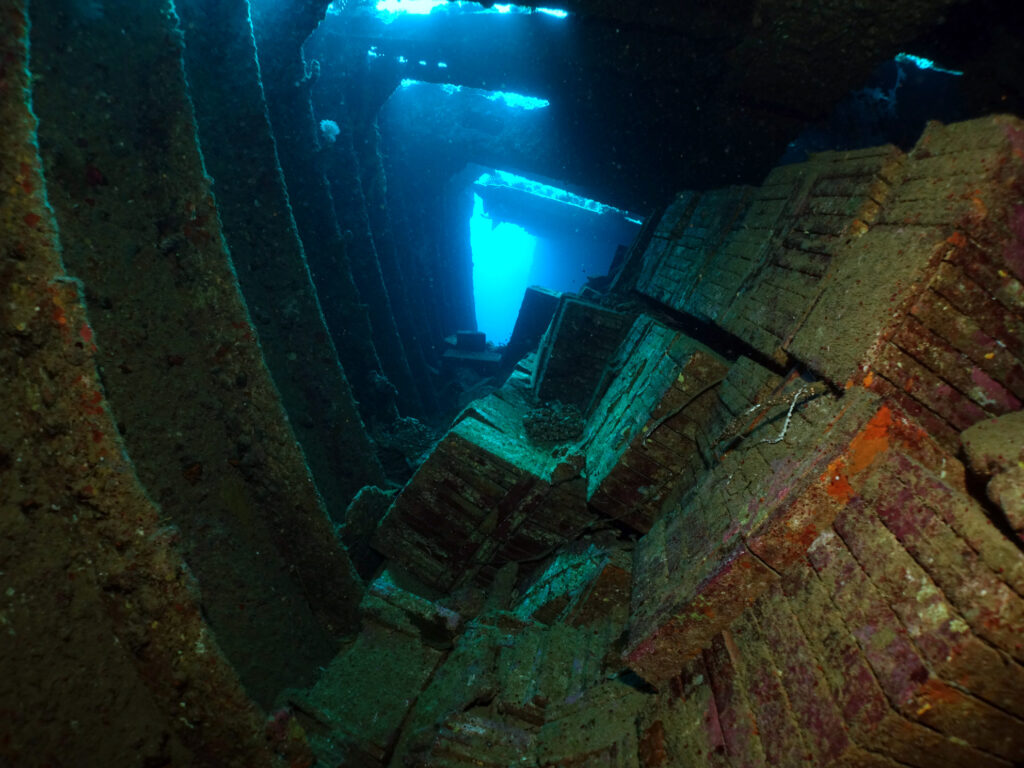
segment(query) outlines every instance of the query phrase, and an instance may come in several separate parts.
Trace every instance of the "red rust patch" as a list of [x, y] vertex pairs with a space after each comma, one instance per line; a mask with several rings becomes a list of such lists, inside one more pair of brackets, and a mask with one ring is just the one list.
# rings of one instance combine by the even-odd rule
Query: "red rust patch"
[[837, 459], [830, 464], [826, 474], [827, 480], [827, 493], [841, 503], [846, 504], [855, 496], [854, 491], [843, 473], [843, 463], [842, 459]]
[[813, 523], [794, 531], [786, 531], [785, 538], [788, 542], [796, 545], [796, 547], [806, 551], [818, 536], [820, 532], [817, 527]]
[[87, 413], [93, 415], [99, 415], [103, 413], [102, 401], [104, 397], [100, 391], [88, 390], [81, 395], [81, 402], [82, 410]]

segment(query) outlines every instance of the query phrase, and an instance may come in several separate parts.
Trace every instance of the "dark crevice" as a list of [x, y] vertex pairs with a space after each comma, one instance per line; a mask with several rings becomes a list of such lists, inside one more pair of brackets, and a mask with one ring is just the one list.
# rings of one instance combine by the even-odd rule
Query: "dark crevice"
[[634, 291], [631, 296], [638, 304], [640, 310], [668, 326], [683, 333], [709, 348], [729, 362], [734, 362], [741, 357], [746, 357], [780, 377], [785, 377], [791, 369], [759, 351], [749, 344], [720, 327], [669, 307]]
[[1014, 529], [1004, 510], [989, 498], [987, 491], [988, 483], [996, 476], [986, 477], [973, 472], [969, 469], [970, 462], [961, 449], [958, 458], [963, 462], [966, 469], [965, 476], [965, 483], [967, 492], [984, 511], [987, 517], [1001, 534], [1020, 551], [1024, 554], [1024, 542]]

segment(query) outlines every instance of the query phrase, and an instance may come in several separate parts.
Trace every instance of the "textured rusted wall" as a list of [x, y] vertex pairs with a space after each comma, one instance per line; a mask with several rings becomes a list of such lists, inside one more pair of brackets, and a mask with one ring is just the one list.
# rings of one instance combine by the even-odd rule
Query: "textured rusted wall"
[[29, 109], [28, 28], [24, 2], [5, 0], [0, 4], [0, 283], [0, 366], [5, 382], [0, 391], [0, 603], [0, 712], [0, 763], [14, 766], [73, 764], [82, 766], [143, 765], [268, 766], [276, 763], [265, 742], [261, 713], [247, 698], [202, 615], [194, 579], [173, 545], [177, 534], [148, 495], [124, 449], [99, 373], [98, 331], [88, 319], [81, 284], [64, 272], [57, 223], [46, 201], [46, 189], [35, 139], [36, 121]]
[[419, 380], [414, 376], [396, 321], [396, 309], [400, 308], [394, 285], [384, 279], [375, 238], [371, 228], [367, 200], [363, 190], [358, 158], [355, 151], [352, 118], [344, 104], [331, 103], [330, 108], [320, 113], [337, 121], [341, 134], [329, 145], [323, 148], [327, 178], [331, 186], [332, 198], [339, 224], [343, 231], [354, 279], [370, 314], [376, 347], [385, 374], [398, 391], [397, 404], [399, 411], [406, 416], [422, 415], [423, 411], [418, 385], [430, 387], [429, 379]]
[[[371, 424], [383, 411], [374, 373], [380, 373], [381, 367], [374, 341], [374, 332], [366, 302], [370, 298], [361, 296], [352, 274], [349, 257], [335, 211], [319, 148], [319, 130], [313, 114], [309, 92], [319, 75], [319, 63], [304, 60], [301, 44], [315, 26], [315, 20], [307, 14], [312, 3], [279, 3], [274, 0], [258, 0], [250, 3], [255, 38], [270, 122], [277, 142], [278, 154], [299, 235], [302, 240], [311, 272], [318, 289], [326, 321], [365, 421]], [[317, 19], [322, 17], [326, 3], [319, 3], [322, 7]]]
[[32, 5], [32, 69], [41, 154], [67, 269], [84, 284], [104, 390], [140, 478], [166, 519], [181, 529], [181, 546], [203, 592], [203, 607], [223, 647], [252, 694], [266, 705], [283, 686], [311, 678], [355, 624], [360, 584], [336, 538], [266, 366], [223, 239], [209, 179], [204, 175], [182, 64], [182, 41], [169, 3], [104, 2], [99, 18], [74, 19], [64, 2], [37, 2]]
[[376, 459], [327, 328], [293, 220], [267, 116], [246, 0], [219, 3], [177, 2], [185, 38], [185, 65], [206, 168], [214, 180], [218, 210], [239, 283], [258, 334], [265, 359], [332, 518], [341, 519], [349, 502], [363, 485], [383, 483], [383, 473]]

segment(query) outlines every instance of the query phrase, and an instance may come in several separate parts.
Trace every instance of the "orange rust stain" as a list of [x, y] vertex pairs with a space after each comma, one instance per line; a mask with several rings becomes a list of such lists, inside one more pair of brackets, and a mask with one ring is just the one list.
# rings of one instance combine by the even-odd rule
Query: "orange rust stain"
[[91, 328], [85, 323], [83, 323], [80, 328], [79, 333], [83, 341], [87, 343], [91, 343], [93, 339], [93, 332]]
[[844, 504], [849, 502], [856, 494], [850, 482], [851, 478], [867, 469], [879, 455], [890, 448], [894, 423], [893, 413], [888, 406], [883, 406], [851, 441], [845, 452], [831, 462], [822, 478], [826, 485], [826, 491], [831, 497]]
[[668, 764], [668, 754], [665, 743], [666, 735], [664, 726], [661, 720], [655, 720], [643, 734], [638, 745], [638, 757], [643, 768], [657, 768]]
[[942, 681], [935, 678], [930, 678], [921, 685], [919, 691], [919, 695], [929, 704], [947, 704], [958, 703], [962, 701], [963, 697], [958, 691]]
[[753, 431], [760, 423], [765, 417], [765, 413], [770, 409], [763, 408], [759, 414], [754, 418], [746, 428], [747, 432]]
[[862, 383], [865, 388], [870, 388], [874, 380], [874, 371], [868, 371], [865, 375]]
[[948, 237], [946, 241], [955, 247], [960, 248], [966, 247], [967, 243], [967, 239], [964, 233], [957, 231]]
[[893, 426], [893, 415], [891, 409], [887, 406], [883, 406], [868, 423], [862, 431], [851, 441], [847, 454], [849, 458], [849, 474], [853, 475], [861, 472], [869, 466], [880, 453], [888, 449], [890, 445], [890, 433]]

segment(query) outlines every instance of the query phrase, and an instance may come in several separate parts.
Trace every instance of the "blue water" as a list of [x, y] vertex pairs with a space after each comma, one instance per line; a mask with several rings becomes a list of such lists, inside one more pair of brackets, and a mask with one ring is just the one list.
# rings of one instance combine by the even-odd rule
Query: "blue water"
[[483, 331], [489, 340], [500, 345], [507, 342], [512, 332], [523, 296], [528, 285], [538, 239], [521, 227], [507, 222], [495, 222], [485, 214], [483, 200], [475, 194], [473, 214], [469, 222], [473, 257], [473, 282], [478, 330]]

